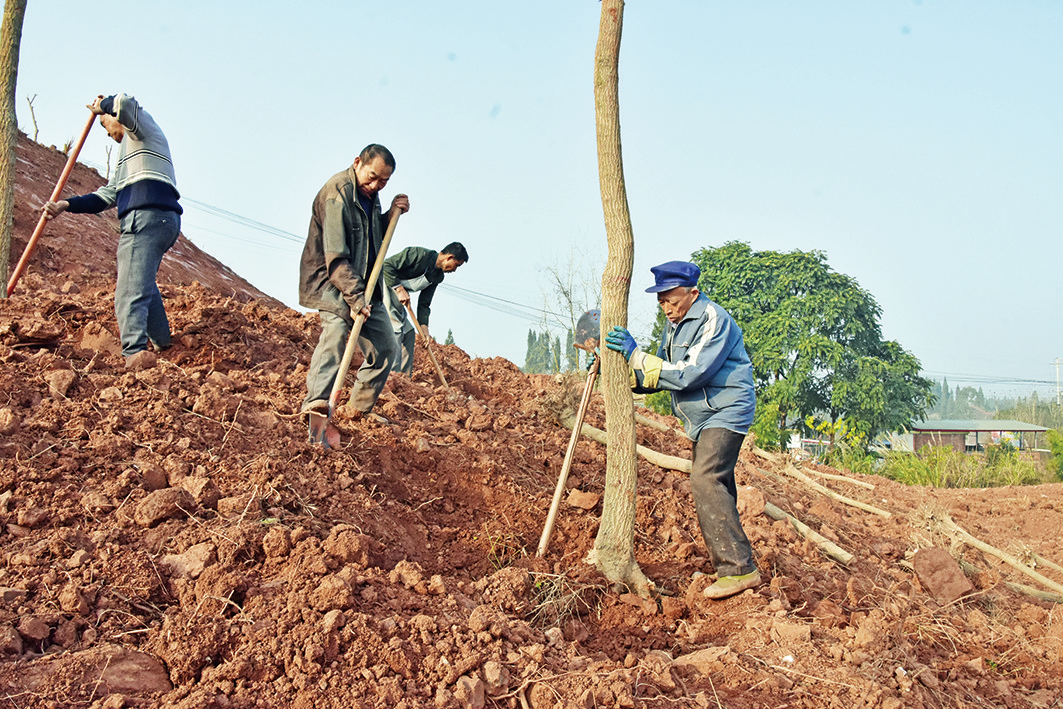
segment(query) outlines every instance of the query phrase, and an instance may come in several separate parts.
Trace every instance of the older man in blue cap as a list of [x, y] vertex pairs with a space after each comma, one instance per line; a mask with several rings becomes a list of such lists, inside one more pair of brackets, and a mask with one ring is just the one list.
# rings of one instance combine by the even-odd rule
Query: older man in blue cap
[[691, 482], [700, 528], [718, 578], [703, 594], [710, 599], [724, 599], [761, 584], [761, 576], [754, 563], [751, 546], [742, 527], [736, 505], [737, 493], [734, 470], [744, 438], [754, 420], [755, 402], [751, 362], [745, 350], [742, 330], [726, 310], [698, 291], [699, 267], [691, 262], [672, 261], [651, 268], [656, 283], [646, 291], [655, 294], [669, 323], [656, 356], [643, 352], [626, 328], [615, 326], [606, 336], [606, 347], [624, 355], [636, 375], [638, 391], [670, 390], [673, 411], [683, 422], [686, 434], [693, 442]]

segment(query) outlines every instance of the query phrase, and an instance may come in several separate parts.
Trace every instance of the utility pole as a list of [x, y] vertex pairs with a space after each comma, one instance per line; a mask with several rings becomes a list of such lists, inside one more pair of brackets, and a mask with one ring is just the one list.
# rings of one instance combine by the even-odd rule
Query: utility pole
[[1063, 362], [1058, 356], [1051, 364], [1054, 364], [1056, 368], [1057, 390], [1057, 407], [1063, 405], [1063, 398], [1061, 398], [1060, 375], [1060, 367]]

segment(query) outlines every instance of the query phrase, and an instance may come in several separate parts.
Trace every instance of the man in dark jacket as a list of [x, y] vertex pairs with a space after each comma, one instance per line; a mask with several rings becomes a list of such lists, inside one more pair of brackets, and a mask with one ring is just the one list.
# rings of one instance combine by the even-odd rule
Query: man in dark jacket
[[694, 441], [691, 480], [699, 525], [718, 578], [703, 594], [707, 597], [720, 600], [760, 585], [762, 579], [755, 565], [750, 544], [741, 525], [737, 508], [737, 490], [734, 473], [742, 442], [754, 419], [755, 401], [751, 362], [745, 349], [742, 331], [727, 311], [701, 294], [697, 287], [700, 270], [694, 263], [674, 261], [651, 268], [656, 282], [646, 292], [655, 293], [669, 323], [656, 356], [643, 352], [625, 327], [614, 327], [606, 336], [606, 347], [624, 355], [633, 369], [640, 391], [670, 390], [673, 411], [683, 422], [686, 434]]
[[395, 335], [401, 347], [401, 357], [396, 359], [393, 370], [412, 375], [414, 359], [415, 327], [407, 318], [406, 307], [411, 301], [411, 292], [419, 292], [416, 317], [425, 338], [430, 337], [428, 327], [432, 301], [437, 287], [444, 277], [468, 261], [468, 252], [460, 242], [452, 242], [438, 252], [422, 247], [411, 246], [386, 259], [383, 268], [383, 274], [388, 290], [390, 316]]
[[[384, 285], [379, 279], [373, 293], [366, 293], [367, 281], [380, 250], [385, 229], [378, 192], [387, 184], [395, 168], [395, 158], [385, 146], [372, 144], [364, 148], [348, 169], [335, 175], [321, 188], [314, 201], [308, 235], [301, 258], [299, 296], [301, 306], [319, 309], [322, 332], [312, 357], [307, 377], [307, 392], [302, 411], [327, 410], [329, 398], [356, 315], [361, 312], [366, 317], [359, 334], [358, 345], [366, 358], [357, 373], [348, 404], [357, 411], [369, 414], [385, 384], [398, 350], [383, 299]], [[410, 200], [402, 193], [393, 198], [391, 209], [407, 212]]]

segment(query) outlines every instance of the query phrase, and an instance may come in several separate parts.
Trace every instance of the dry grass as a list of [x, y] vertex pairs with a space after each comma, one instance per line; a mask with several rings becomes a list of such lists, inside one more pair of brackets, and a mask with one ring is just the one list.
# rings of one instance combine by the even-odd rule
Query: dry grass
[[604, 586], [577, 582], [564, 575], [532, 572], [535, 604], [528, 618], [529, 623], [541, 627], [559, 626], [572, 617], [597, 614], [602, 596], [608, 591]]

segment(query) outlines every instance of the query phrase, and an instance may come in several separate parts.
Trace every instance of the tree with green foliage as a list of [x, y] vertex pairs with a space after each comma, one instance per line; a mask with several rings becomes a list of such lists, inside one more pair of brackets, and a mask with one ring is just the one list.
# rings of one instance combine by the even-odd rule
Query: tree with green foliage
[[[569, 370], [573, 369], [572, 363], [573, 359], [571, 354], [562, 350], [560, 336], [552, 336], [549, 331], [537, 332], [529, 329], [525, 365], [523, 369], [524, 373], [557, 373], [563, 371], [563, 366]], [[567, 335], [568, 342], [572, 343], [573, 335], [570, 329]], [[567, 349], [575, 351], [571, 346]]]
[[529, 330], [525, 365], [523, 369], [526, 373], [546, 373], [550, 371], [549, 333]]
[[822, 251], [754, 252], [747, 243], [730, 242], [720, 247], [700, 249], [691, 258], [701, 269], [700, 289], [731, 313], [742, 328], [753, 365], [761, 415], [754, 428], [768, 434], [764, 414], [770, 413], [779, 432], [785, 431], [791, 421], [803, 422], [807, 416], [826, 417], [833, 425], [844, 419], [849, 430], [858, 432], [869, 442], [880, 433], [908, 426], [913, 419], [923, 418], [927, 407], [933, 403], [932, 382], [920, 376], [920, 361], [895, 342], [883, 340], [879, 320], [881, 310], [874, 298], [851, 277], [831, 270]]
[[451, 345], [455, 344], [452, 329], [448, 329], [447, 335], [444, 341], [444, 345]]

